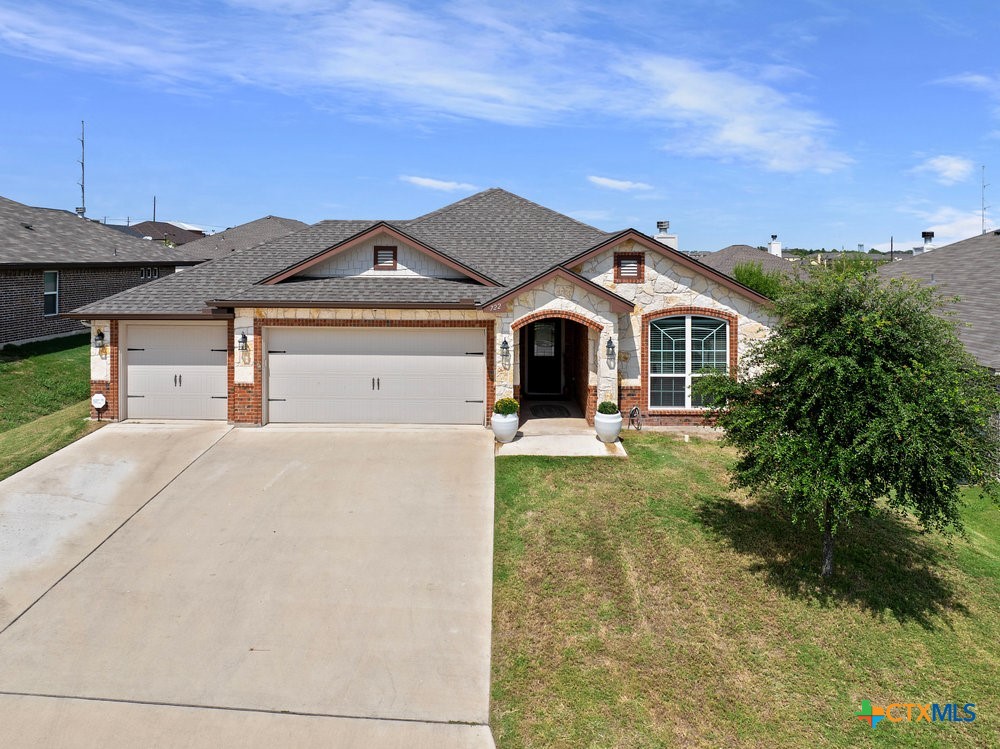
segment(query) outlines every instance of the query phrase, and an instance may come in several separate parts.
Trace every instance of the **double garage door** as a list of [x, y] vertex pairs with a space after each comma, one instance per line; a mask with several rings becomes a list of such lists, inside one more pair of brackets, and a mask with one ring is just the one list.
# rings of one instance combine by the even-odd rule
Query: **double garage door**
[[[278, 327], [265, 329], [266, 353], [264, 360], [264, 418], [270, 422], [483, 424], [486, 380], [485, 331], [480, 328], [311, 328]], [[128, 324], [126, 335], [127, 418], [140, 419], [227, 419], [227, 329], [225, 324], [142, 324]]]
[[480, 328], [280, 328], [267, 329], [267, 419], [272, 422], [475, 424], [483, 424], [486, 374], [485, 331]]

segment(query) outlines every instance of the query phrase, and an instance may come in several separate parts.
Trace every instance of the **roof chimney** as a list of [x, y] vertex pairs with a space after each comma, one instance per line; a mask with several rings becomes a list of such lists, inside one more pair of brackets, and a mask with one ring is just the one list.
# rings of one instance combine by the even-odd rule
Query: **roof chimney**
[[933, 231], [924, 231], [920, 234], [923, 240], [923, 246], [915, 246], [913, 249], [913, 255], [917, 255], [934, 250], [935, 248], [933, 241], [935, 235]]
[[675, 250], [679, 249], [677, 234], [669, 234], [670, 222], [665, 220], [659, 220], [657, 224], [658, 233], [654, 237], [655, 240]]
[[777, 257], [782, 257], [782, 248], [781, 244], [777, 239], [778, 235], [773, 233], [767, 247], [769, 254], [773, 255]]

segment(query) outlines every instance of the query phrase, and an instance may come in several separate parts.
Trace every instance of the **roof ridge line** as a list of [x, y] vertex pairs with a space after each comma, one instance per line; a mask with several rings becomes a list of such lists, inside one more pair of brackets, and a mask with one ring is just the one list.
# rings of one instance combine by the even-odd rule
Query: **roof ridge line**
[[491, 187], [468, 196], [445, 206], [443, 206], [430, 212], [406, 221], [407, 225], [416, 224], [434, 216], [441, 214], [459, 206], [478, 200], [493, 192], [506, 192], [501, 188], [495, 187]]

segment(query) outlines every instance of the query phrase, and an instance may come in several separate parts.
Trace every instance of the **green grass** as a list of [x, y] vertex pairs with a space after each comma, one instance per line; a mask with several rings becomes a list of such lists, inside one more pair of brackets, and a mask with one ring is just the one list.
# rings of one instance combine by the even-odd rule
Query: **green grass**
[[89, 336], [85, 333], [81, 336], [75, 336], [19, 346], [8, 346], [0, 350], [0, 433], [30, 422], [88, 398], [90, 393], [89, 374]]
[[[645, 433], [625, 436], [629, 460], [512, 457], [497, 459], [492, 712], [491, 723], [499, 747], [715, 747], [888, 746], [897, 747], [996, 746], [1000, 684], [1000, 509], [969, 491], [964, 515], [968, 536], [951, 540], [921, 534], [909, 520], [887, 517], [859, 521], [839, 537], [836, 580], [824, 586], [819, 580], [820, 540], [817, 528], [793, 526], [782, 508], [755, 502], [727, 488], [726, 470], [735, 454], [712, 441], [681, 442], [664, 435]], [[874, 731], [854, 718], [863, 698], [882, 705], [893, 702], [977, 702], [978, 719], [972, 723], [883, 723]]]
[[0, 433], [0, 481], [102, 426], [103, 424], [89, 419], [89, 401], [84, 401], [39, 418], [31, 422]]
[[10, 346], [0, 349], [0, 480], [43, 458], [97, 428], [100, 424], [89, 421], [89, 335], [75, 336], [19, 346]]

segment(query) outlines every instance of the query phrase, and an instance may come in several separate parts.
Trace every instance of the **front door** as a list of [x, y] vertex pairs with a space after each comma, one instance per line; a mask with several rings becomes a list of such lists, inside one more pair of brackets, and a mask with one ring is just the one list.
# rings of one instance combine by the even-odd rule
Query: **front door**
[[531, 395], [562, 395], [562, 346], [561, 321], [557, 319], [534, 322], [527, 328], [527, 350], [526, 365], [527, 393]]

